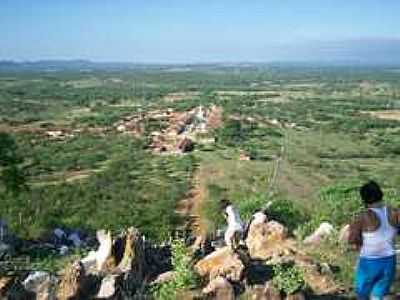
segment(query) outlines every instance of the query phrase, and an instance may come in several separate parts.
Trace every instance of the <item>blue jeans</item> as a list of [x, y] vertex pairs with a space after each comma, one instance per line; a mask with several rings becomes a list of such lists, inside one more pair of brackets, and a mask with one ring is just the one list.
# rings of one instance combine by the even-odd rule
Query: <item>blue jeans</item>
[[371, 295], [376, 298], [381, 299], [388, 294], [389, 294], [390, 288], [395, 278], [396, 268], [396, 256], [389, 256], [391, 257], [378, 258], [374, 259], [364, 258], [360, 257], [359, 260], [356, 273], [356, 278], [355, 287], [357, 295], [360, 299], [368, 299]]

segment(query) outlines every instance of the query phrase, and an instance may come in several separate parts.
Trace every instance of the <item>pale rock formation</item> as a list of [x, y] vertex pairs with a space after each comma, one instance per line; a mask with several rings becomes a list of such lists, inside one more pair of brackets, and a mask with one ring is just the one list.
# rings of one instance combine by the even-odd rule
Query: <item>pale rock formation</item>
[[112, 274], [110, 274], [103, 278], [101, 282], [100, 288], [96, 296], [96, 299], [109, 299], [114, 296], [115, 296], [117, 289], [117, 281], [118, 275]]
[[267, 218], [258, 213], [257, 221], [253, 220], [250, 224], [246, 240], [246, 244], [248, 248], [249, 252], [251, 258], [256, 259], [266, 259], [270, 257], [275, 247], [280, 245], [287, 237], [287, 229], [281, 224], [275, 221], [266, 222], [261, 222]]
[[82, 264], [87, 268], [91, 267], [94, 263], [96, 266], [98, 271], [102, 270], [106, 267], [107, 261], [111, 256], [113, 243], [112, 242], [111, 231], [99, 230], [97, 233], [97, 239], [100, 245], [97, 251], [91, 251], [86, 257], [81, 260]]
[[5, 277], [0, 277], [0, 298], [2, 299], [7, 297], [7, 293], [10, 288], [12, 285], [15, 279], [14, 277], [10, 276], [3, 276]]
[[305, 238], [303, 242], [306, 244], [312, 244], [317, 245], [324, 239], [332, 235], [335, 231], [334, 227], [329, 223], [328, 222], [325, 222], [321, 223], [318, 229], [314, 231], [311, 235]]
[[238, 254], [233, 252], [229, 247], [225, 247], [215, 251], [196, 263], [194, 269], [200, 276], [204, 277], [208, 277], [210, 281], [219, 276], [223, 276], [232, 281], [240, 281], [242, 277], [245, 266]]
[[65, 270], [62, 278], [57, 290], [57, 299], [60, 300], [78, 299], [82, 298], [82, 293], [84, 281], [85, 274], [85, 270], [83, 265], [81, 262], [77, 261]]

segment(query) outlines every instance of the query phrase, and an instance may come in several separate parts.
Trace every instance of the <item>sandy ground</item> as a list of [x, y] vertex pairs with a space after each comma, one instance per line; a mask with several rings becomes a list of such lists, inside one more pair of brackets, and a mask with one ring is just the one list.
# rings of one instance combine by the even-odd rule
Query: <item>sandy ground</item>
[[195, 98], [193, 97], [197, 97], [201, 94], [198, 92], [177, 92], [173, 93], [170, 93], [165, 96], [164, 95], [164, 100], [168, 102], [172, 102], [179, 101], [186, 99]]
[[391, 120], [400, 121], [400, 110], [388, 110], [386, 111], [380, 111], [362, 112], [372, 116], [376, 117], [380, 119]]

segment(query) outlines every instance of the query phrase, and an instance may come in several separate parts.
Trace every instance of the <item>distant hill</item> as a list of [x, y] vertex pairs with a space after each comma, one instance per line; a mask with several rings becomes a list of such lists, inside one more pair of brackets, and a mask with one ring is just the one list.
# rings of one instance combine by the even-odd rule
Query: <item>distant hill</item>
[[119, 62], [95, 62], [87, 60], [51, 60], [29, 61], [20, 62], [5, 60], [0, 60], [0, 72], [54, 72], [69, 71], [80, 72], [103, 71], [143, 70], [148, 71], [158, 71], [174, 73], [196, 71], [210, 71], [217, 70], [230, 71], [268, 68], [289, 69], [293, 69], [303, 68], [308, 69], [338, 67], [386, 67], [400, 68], [400, 63], [379, 62], [374, 62], [346, 61], [325, 61], [321, 60], [311, 61], [287, 61], [265, 62], [227, 62], [180, 64], [141, 63]]
[[80, 71], [103, 70], [119, 70], [126, 69], [149, 68], [154, 68], [154, 66], [148, 65], [142, 65], [130, 63], [97, 62], [93, 62], [85, 60], [44, 60], [40, 61], [29, 61], [25, 62], [5, 61], [0, 61], [0, 71], [46, 71], [50, 72], [65, 71]]

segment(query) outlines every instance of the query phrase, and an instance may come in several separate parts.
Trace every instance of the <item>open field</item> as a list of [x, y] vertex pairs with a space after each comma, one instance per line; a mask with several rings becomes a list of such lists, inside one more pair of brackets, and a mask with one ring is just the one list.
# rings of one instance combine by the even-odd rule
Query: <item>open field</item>
[[[0, 72], [0, 131], [8, 133], [14, 138], [23, 161], [19, 165], [26, 177], [28, 188], [17, 195], [9, 194], [4, 186], [0, 186], [0, 217], [7, 220], [15, 232], [30, 239], [40, 237], [57, 226], [82, 229], [92, 232], [100, 228], [116, 229], [130, 225], [136, 226], [152, 239], [164, 240], [185, 222], [181, 211], [201, 217], [201, 231], [213, 231], [223, 223], [217, 202], [222, 198], [229, 198], [237, 205], [246, 220], [269, 200], [286, 205], [274, 210], [282, 220], [294, 210], [307, 217], [287, 221], [290, 228], [308, 232], [325, 219], [340, 229], [359, 208], [356, 189], [363, 182], [371, 178], [381, 183], [390, 202], [400, 204], [400, 173], [396, 171], [400, 161], [400, 74], [389, 68], [295, 67], [253, 66], [241, 68], [194, 66], [178, 72], [162, 69], [81, 72], [77, 71], [43, 72]], [[338, 277], [346, 287], [351, 283], [347, 262]], [[194, 210], [178, 205], [192, 196], [202, 205], [194, 205]], [[339, 250], [328, 255], [315, 254], [332, 261], [343, 254]], [[180, 145], [184, 137], [193, 141], [193, 148]]]

